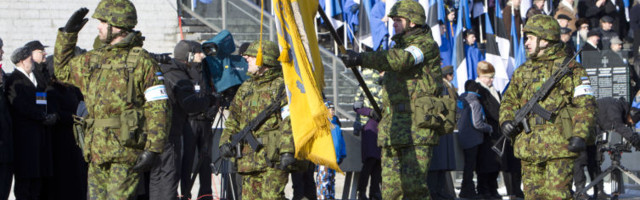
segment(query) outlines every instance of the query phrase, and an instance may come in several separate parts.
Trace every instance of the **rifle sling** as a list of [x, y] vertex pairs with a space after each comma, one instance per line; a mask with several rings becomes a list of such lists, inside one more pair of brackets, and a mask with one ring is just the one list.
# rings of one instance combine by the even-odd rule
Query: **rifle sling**
[[[251, 132], [253, 131], [266, 120], [268, 116], [274, 113], [274, 112], [278, 110], [279, 105], [284, 97], [287, 95], [283, 93], [285, 86], [284, 84], [279, 88], [278, 92], [278, 96], [276, 100], [268, 106], [260, 113], [253, 119], [248, 123], [247, 127], [243, 128], [243, 130], [249, 128], [246, 134], [252, 134]], [[244, 140], [244, 135], [242, 137]], [[232, 144], [235, 145], [237, 144]]]
[[[563, 61], [561, 67], [557, 72], [559, 73], [551, 75], [553, 76], [546, 80], [546, 81], [543, 85], [547, 84], [547, 82], [553, 82], [557, 79], [553, 77], [556, 76], [559, 78], [556, 80], [560, 80], [560, 78], [567, 74], [570, 70], [564, 70], [562, 69], [568, 67], [567, 65], [571, 60], [572, 58], [567, 56]], [[537, 105], [536, 112], [534, 112], [547, 121], [550, 120], [550, 116], [551, 112], [548, 111], [539, 105]], [[538, 96], [543, 97], [547, 95], [551, 90], [552, 89], [550, 89], [546, 91], [542, 91], [542, 89], [540, 89], [532, 96]], [[541, 100], [543, 99], [541, 98], [537, 100], [536, 105]], [[552, 87], [551, 88], [555, 87], [555, 82]], [[550, 115], [545, 115], [548, 114]]]

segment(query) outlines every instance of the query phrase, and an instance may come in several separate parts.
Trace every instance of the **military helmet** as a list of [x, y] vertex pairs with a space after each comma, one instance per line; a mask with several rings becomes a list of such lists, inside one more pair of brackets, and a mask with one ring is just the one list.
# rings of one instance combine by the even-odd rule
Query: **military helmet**
[[[278, 45], [275, 43], [271, 41], [263, 40], [262, 43], [262, 54], [263, 64], [269, 66], [277, 66], [279, 65], [278, 58], [280, 54]], [[255, 57], [257, 56], [260, 43], [259, 41], [253, 41], [249, 46], [243, 55], [251, 56]]]
[[413, 0], [403, 0], [394, 4], [389, 13], [387, 17], [402, 17], [407, 19], [417, 25], [425, 25], [426, 19], [424, 8], [417, 2]]
[[554, 41], [560, 41], [560, 27], [557, 21], [552, 17], [547, 15], [539, 14], [534, 16], [530, 19], [529, 19], [524, 27], [523, 31], [528, 34], [536, 35], [539, 39], [544, 39], [551, 42]]
[[102, 0], [98, 5], [92, 17], [106, 22], [110, 25], [121, 28], [128, 29], [132, 29], [136, 26], [137, 22], [137, 15], [135, 7], [131, 1], [127, 0]]

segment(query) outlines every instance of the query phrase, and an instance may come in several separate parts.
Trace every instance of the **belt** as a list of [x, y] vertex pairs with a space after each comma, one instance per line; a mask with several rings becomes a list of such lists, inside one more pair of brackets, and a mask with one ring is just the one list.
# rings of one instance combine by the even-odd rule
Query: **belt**
[[400, 112], [408, 112], [410, 107], [405, 104], [394, 104], [396, 105], [389, 106], [386, 108], [393, 110], [391, 111]]
[[116, 129], [121, 127], [120, 117], [112, 117], [112, 118], [100, 119], [86, 119], [89, 120], [93, 120], [93, 127], [98, 128], [109, 128]]

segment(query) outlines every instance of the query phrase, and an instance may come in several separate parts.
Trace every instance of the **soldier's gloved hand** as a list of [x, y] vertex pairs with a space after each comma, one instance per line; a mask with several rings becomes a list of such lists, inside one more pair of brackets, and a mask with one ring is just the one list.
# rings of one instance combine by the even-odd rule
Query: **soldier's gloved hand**
[[280, 165], [278, 168], [282, 170], [288, 169], [287, 168], [288, 166], [294, 164], [296, 161], [293, 154], [291, 153], [284, 153], [280, 155]]
[[371, 110], [369, 114], [369, 116], [370, 118], [375, 120], [375, 121], [379, 122], [381, 118], [380, 114], [378, 114], [375, 110]]
[[506, 136], [504, 137], [510, 138], [515, 136], [521, 132], [521, 130], [514, 122], [509, 120], [502, 123], [501, 128], [502, 133]]
[[144, 152], [140, 154], [137, 160], [136, 164], [133, 168], [134, 171], [143, 172], [149, 171], [153, 166], [158, 158], [158, 153], [153, 152], [149, 151], [144, 151]]
[[354, 67], [358, 66], [362, 64], [362, 59], [359, 53], [356, 52], [352, 50], [347, 50], [346, 54], [340, 54], [338, 55], [346, 67]]
[[88, 21], [88, 18], [85, 18], [85, 17], [89, 11], [87, 8], [83, 7], [74, 12], [70, 18], [68, 20], [66, 24], [62, 29], [63, 32], [72, 33], [79, 32]]
[[356, 101], [355, 103], [354, 101], [353, 108], [355, 110], [360, 109], [364, 107], [364, 102], [362, 101]]
[[54, 125], [57, 121], [59, 117], [56, 113], [51, 113], [53, 114], [47, 114], [46, 113], [45, 118], [42, 123], [44, 124], [42, 125], [46, 125], [49, 126]]
[[220, 156], [224, 158], [232, 158], [236, 154], [235, 149], [233, 145], [229, 143], [226, 143], [221, 146], [220, 145], [219, 152]]
[[586, 144], [584, 139], [579, 137], [574, 136], [569, 139], [569, 141], [568, 150], [572, 152], [580, 152], [586, 150]]

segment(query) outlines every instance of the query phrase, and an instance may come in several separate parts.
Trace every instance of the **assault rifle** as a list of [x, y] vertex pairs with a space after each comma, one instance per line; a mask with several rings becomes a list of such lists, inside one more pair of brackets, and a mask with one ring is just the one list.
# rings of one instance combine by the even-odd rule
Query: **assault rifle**
[[[514, 122], [516, 126], [521, 125], [527, 134], [531, 132], [528, 122], [527, 117], [530, 113], [536, 114], [547, 121], [551, 119], [552, 113], [540, 106], [538, 102], [545, 98], [548, 94], [554, 87], [556, 83], [560, 81], [563, 77], [571, 71], [568, 65], [570, 61], [575, 59], [577, 55], [581, 54], [582, 48], [570, 58], [568, 57], [565, 58], [560, 69], [552, 74], [551, 78], [545, 81], [541, 87], [534, 94], [527, 102], [526, 104], [516, 111], [515, 115]], [[504, 152], [504, 143], [506, 138], [503, 134], [494, 145], [492, 149], [501, 156]], [[503, 148], [501, 151], [497, 146], [495, 146], [503, 142]]]

